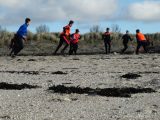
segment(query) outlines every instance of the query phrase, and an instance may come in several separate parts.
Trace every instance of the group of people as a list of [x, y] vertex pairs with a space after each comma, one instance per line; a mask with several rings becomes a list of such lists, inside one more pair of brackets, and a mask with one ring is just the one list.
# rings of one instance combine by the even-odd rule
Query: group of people
[[64, 56], [65, 51], [70, 44], [69, 56], [70, 55], [72, 55], [74, 53], [76, 56], [78, 48], [78, 44], [79, 40], [81, 37], [79, 33], [80, 32], [78, 28], [77, 30], [76, 28], [75, 33], [71, 34], [70, 31], [71, 33], [71, 28], [74, 23], [75, 22], [71, 20], [67, 26], [63, 27], [63, 31], [60, 35], [60, 39], [59, 44], [56, 49], [54, 53], [54, 55], [56, 55], [58, 51], [62, 46], [64, 43], [64, 48], [62, 49], [61, 54], [63, 54]]
[[[65, 51], [70, 45], [69, 55], [75, 54], [76, 55], [77, 53], [79, 40], [81, 39], [81, 35], [78, 33], [80, 32], [78, 28], [77, 30], [76, 28], [75, 33], [71, 34], [71, 27], [73, 26], [74, 22], [75, 21], [70, 20], [68, 25], [64, 27], [62, 32], [60, 35], [60, 40], [58, 45], [54, 53], [55, 56], [63, 44], [64, 46], [65, 47], [61, 50], [61, 54], [65, 55]], [[23, 48], [24, 46], [23, 41], [26, 41], [27, 35], [27, 29], [30, 24], [31, 20], [30, 18], [26, 18], [25, 21], [25, 22], [19, 29], [12, 40], [11, 41], [10, 48], [11, 50], [10, 55], [11, 57], [15, 57]], [[137, 29], [136, 32], [137, 45], [136, 54], [139, 54], [139, 50], [142, 46], [147, 54], [147, 47], [146, 49], [147, 41], [145, 35], [141, 33], [139, 29]], [[102, 37], [104, 41], [105, 48], [106, 54], [110, 53], [111, 51], [111, 42], [112, 42], [110, 29], [108, 27]], [[124, 34], [122, 38], [123, 40], [124, 49], [120, 52], [123, 53], [127, 50], [128, 46], [128, 42], [131, 41], [132, 41], [130, 34], [129, 36], [129, 32], [127, 29], [125, 36]]]
[[[147, 47], [147, 40], [144, 34], [141, 33], [139, 29], [137, 29], [136, 32], [137, 45], [136, 54], [139, 54], [139, 50], [142, 46], [143, 47], [145, 52], [147, 53], [148, 52]], [[104, 32], [103, 37], [105, 48], [106, 54], [110, 53], [111, 51], [111, 40], [112, 42], [111, 37], [110, 29], [108, 28], [107, 27], [105, 34]], [[132, 39], [130, 35], [129, 36], [129, 32], [127, 29], [125, 36], [124, 34], [122, 38], [123, 40], [123, 45], [124, 47], [121, 52], [123, 54], [128, 48], [128, 42], [131, 41], [132, 41]]]

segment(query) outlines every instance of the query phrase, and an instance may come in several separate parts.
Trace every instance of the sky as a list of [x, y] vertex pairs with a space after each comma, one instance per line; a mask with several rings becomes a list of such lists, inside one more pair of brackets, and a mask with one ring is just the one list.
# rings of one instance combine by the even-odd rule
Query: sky
[[72, 28], [73, 33], [76, 28], [80, 28], [81, 33], [86, 33], [90, 31], [90, 28], [96, 25], [100, 26], [100, 27], [103, 32], [108, 27], [114, 26], [112, 24], [116, 24], [120, 27], [122, 34], [127, 30], [134, 34], [136, 29], [140, 29], [144, 33], [155, 33], [160, 32], [160, 0], [0, 0], [0, 25], [10, 31], [15, 33], [20, 26], [20, 25], [24, 23], [24, 19], [27, 17], [31, 18], [32, 20], [31, 24], [28, 29], [33, 32], [36, 32], [36, 27], [40, 25], [45, 25], [49, 26], [50, 32], [61, 32], [63, 27], [68, 24], [69, 20], [74, 20], [75, 22]]

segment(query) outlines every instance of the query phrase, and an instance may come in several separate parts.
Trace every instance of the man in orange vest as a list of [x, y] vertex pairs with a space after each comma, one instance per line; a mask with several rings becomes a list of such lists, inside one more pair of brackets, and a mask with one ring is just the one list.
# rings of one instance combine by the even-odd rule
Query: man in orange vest
[[80, 40], [81, 37], [79, 33], [79, 29], [76, 29], [75, 33], [71, 35], [70, 47], [69, 54], [70, 55], [72, 55], [74, 52], [76, 56], [77, 53], [78, 47], [79, 38]]
[[62, 50], [61, 53], [64, 54], [65, 50], [66, 50], [70, 43], [70, 30], [74, 22], [74, 21], [71, 20], [67, 26], [63, 27], [63, 31], [60, 36], [60, 40], [59, 44], [56, 49], [54, 53], [54, 55], [56, 55], [58, 51], [61, 47], [63, 44], [64, 42], [65, 46]]
[[111, 29], [107, 28], [105, 33], [103, 34], [103, 38], [105, 47], [106, 53], [107, 54], [111, 52], [111, 33], [108, 31]]
[[139, 29], [137, 29], [136, 32], [137, 46], [136, 54], [139, 54], [139, 50], [142, 45], [144, 49], [147, 54], [146, 42], [147, 44], [146, 36], [145, 38], [144, 34], [141, 33]]

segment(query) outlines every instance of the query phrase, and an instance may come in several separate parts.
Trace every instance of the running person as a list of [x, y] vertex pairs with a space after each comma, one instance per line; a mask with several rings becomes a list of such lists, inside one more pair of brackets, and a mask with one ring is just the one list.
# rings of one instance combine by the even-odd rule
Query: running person
[[12, 40], [11, 41], [10, 49], [11, 48], [10, 56], [15, 57], [24, 47], [23, 40], [27, 41], [26, 40], [27, 36], [27, 29], [30, 24], [31, 20], [30, 18], [27, 18], [26, 17], [25, 22], [19, 29]]
[[74, 53], [76, 56], [78, 48], [78, 44], [79, 40], [81, 37], [79, 33], [79, 29], [76, 29], [75, 33], [72, 35], [70, 45], [69, 55], [72, 55]]
[[123, 43], [124, 47], [122, 51], [122, 55], [128, 48], [128, 42], [131, 41], [132, 41], [130, 34], [129, 36], [129, 31], [127, 30], [125, 35], [123, 35], [122, 40], [123, 38]]
[[145, 36], [143, 36], [145, 35], [141, 33], [139, 29], [136, 30], [137, 46], [136, 53], [137, 54], [139, 54], [139, 50], [142, 45], [143, 47], [145, 52], [147, 53], [148, 52], [146, 47], [147, 45], [147, 41]]
[[70, 31], [72, 30], [70, 30], [72, 26], [74, 23], [75, 22], [71, 20], [67, 26], [63, 27], [63, 32], [61, 33], [59, 45], [57, 47], [54, 53], [54, 55], [56, 55], [58, 51], [62, 46], [64, 43], [65, 45], [66, 46], [62, 49], [61, 53], [64, 54], [65, 50], [66, 50], [70, 43]]

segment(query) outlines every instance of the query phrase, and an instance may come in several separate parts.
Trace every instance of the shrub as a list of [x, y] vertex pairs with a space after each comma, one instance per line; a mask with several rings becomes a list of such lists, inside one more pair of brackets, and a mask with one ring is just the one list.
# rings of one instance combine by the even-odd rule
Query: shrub
[[49, 33], [49, 27], [46, 25], [41, 25], [37, 27], [36, 30], [36, 31], [38, 34], [43, 33]]

